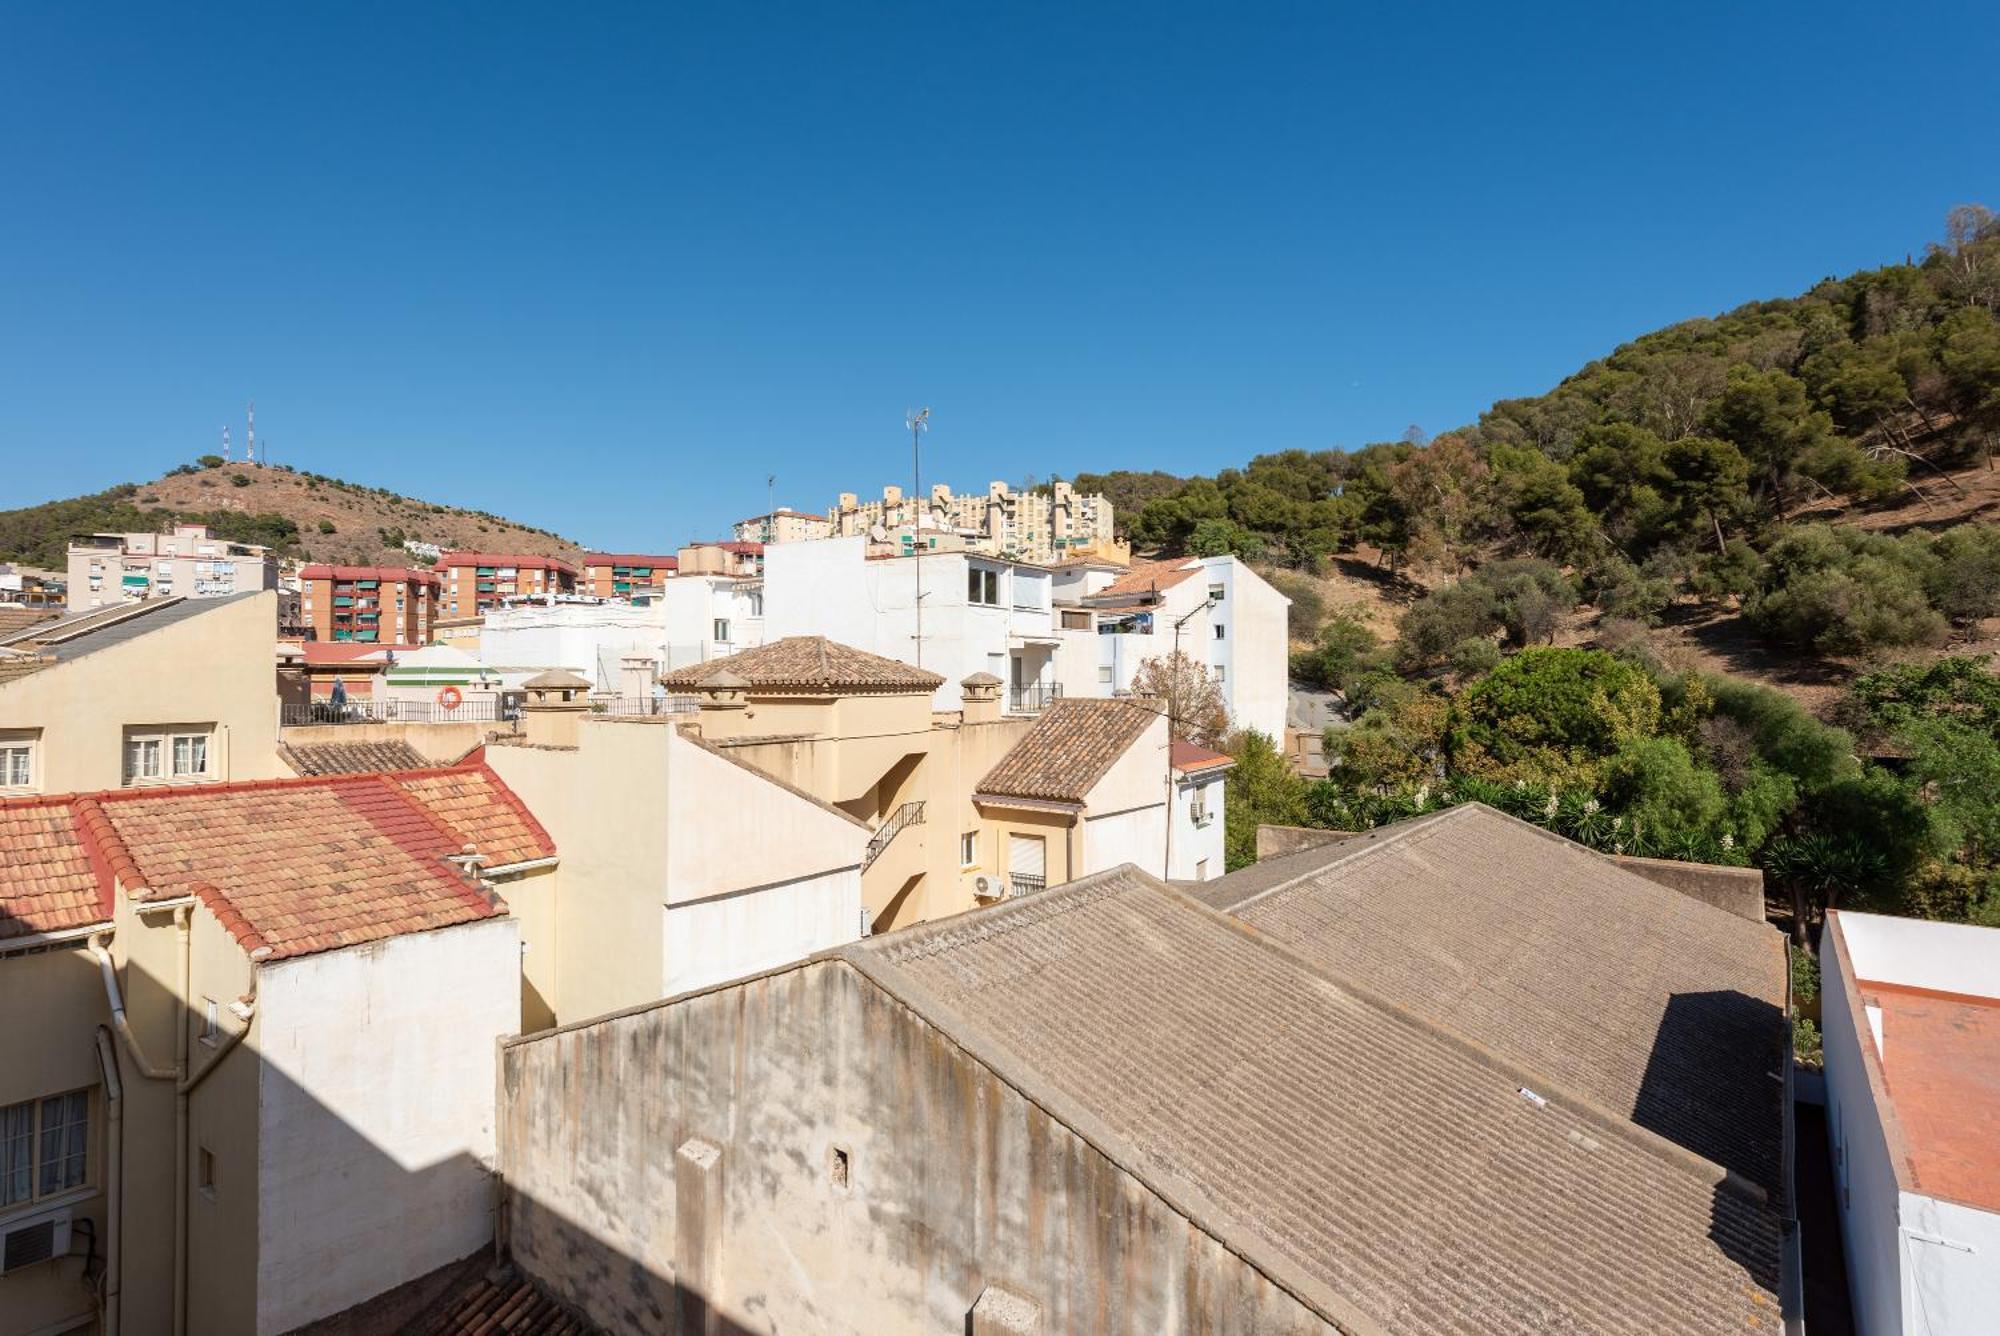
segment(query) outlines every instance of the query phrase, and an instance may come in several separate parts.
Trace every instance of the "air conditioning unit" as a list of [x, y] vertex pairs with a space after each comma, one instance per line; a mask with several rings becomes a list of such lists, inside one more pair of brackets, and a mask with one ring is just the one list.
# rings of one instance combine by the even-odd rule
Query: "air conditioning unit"
[[41, 1217], [10, 1225], [0, 1237], [0, 1275], [6, 1275], [23, 1268], [65, 1256], [70, 1248], [71, 1210], [65, 1209]]
[[1004, 878], [996, 874], [980, 874], [966, 879], [974, 898], [984, 901], [996, 900], [1006, 898], [1010, 893], [1010, 888]]

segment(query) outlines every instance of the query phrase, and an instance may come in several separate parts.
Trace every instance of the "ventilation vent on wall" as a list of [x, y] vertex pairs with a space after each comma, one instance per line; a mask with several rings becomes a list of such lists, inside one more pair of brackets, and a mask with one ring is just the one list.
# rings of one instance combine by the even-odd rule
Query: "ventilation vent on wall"
[[69, 1245], [70, 1212], [65, 1211], [15, 1226], [0, 1235], [0, 1276], [22, 1268], [47, 1261], [67, 1253]]

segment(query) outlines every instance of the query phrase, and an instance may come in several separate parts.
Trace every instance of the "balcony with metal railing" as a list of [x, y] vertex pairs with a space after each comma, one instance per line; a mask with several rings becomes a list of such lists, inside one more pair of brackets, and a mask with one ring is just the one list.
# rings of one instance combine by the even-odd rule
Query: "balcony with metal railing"
[[1007, 712], [1017, 714], [1038, 714], [1063, 695], [1061, 683], [1016, 686], [1009, 688]]
[[286, 727], [327, 724], [366, 723], [413, 723], [504, 722], [519, 718], [519, 707], [501, 698], [463, 700], [450, 707], [441, 702], [367, 697], [351, 697], [337, 705], [329, 699], [280, 704], [280, 725]]

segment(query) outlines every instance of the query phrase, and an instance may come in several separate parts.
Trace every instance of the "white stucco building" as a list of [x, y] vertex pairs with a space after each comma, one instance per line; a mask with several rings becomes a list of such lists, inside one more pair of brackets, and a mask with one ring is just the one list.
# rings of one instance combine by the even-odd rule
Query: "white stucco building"
[[598, 601], [578, 598], [515, 601], [487, 612], [479, 644], [481, 660], [494, 668], [565, 668], [587, 678], [599, 693], [621, 691], [622, 661], [636, 654], [651, 659], [654, 674], [724, 656], [763, 644], [763, 595], [760, 581], [729, 576], [695, 574], [668, 580], [644, 602]]
[[2000, 1329], [2000, 1066], [2000, 929], [1833, 911], [1822, 936], [1822, 1015], [1829, 1136], [1856, 1329], [1863, 1336], [1972, 1336]]

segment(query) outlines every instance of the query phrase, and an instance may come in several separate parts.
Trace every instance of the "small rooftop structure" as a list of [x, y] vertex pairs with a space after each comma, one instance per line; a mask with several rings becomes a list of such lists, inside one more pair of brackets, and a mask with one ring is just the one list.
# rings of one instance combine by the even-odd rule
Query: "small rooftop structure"
[[791, 636], [707, 662], [670, 671], [659, 679], [669, 690], [699, 690], [711, 685], [717, 676], [727, 674], [743, 683], [741, 689], [756, 690], [870, 692], [931, 692], [945, 681], [941, 675], [818, 636]]
[[375, 773], [430, 768], [434, 763], [404, 740], [354, 742], [279, 743], [279, 755], [296, 774], [306, 777], [361, 773]]

